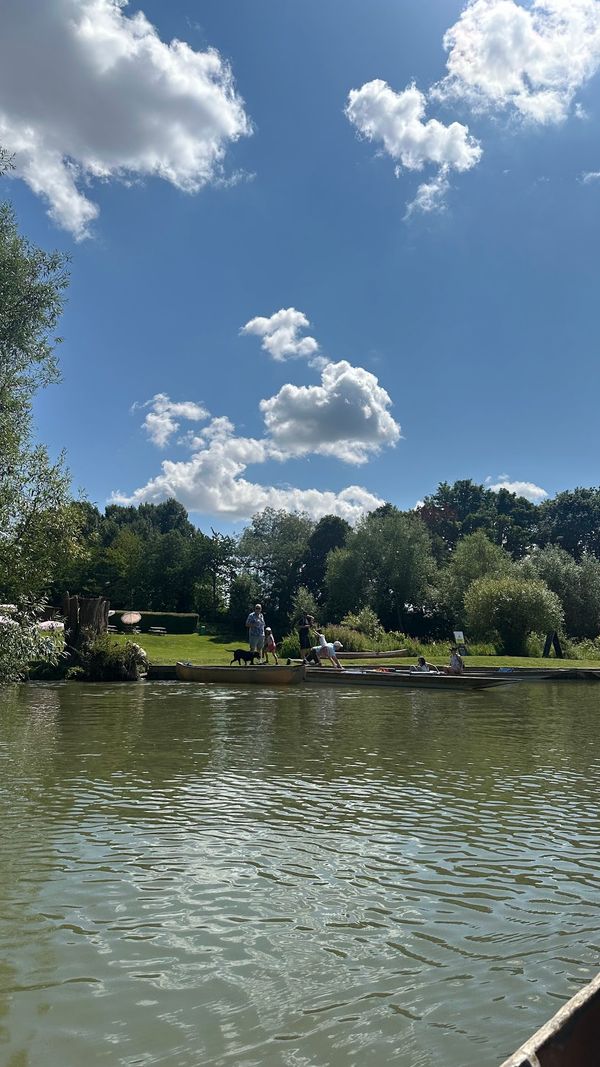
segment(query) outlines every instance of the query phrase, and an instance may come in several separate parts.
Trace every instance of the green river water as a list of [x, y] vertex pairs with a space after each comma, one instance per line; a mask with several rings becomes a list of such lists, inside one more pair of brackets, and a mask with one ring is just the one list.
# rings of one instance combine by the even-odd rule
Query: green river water
[[298, 688], [280, 692], [166, 683], [130, 685], [30, 684], [0, 694], [0, 1063], [5, 1067], [94, 1067], [98, 1065], [210, 1067], [495, 1067], [600, 968], [600, 684], [526, 684], [475, 694]]

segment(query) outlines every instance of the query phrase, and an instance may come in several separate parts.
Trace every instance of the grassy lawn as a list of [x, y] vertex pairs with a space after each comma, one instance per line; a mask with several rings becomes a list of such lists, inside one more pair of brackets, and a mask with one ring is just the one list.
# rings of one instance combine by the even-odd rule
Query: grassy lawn
[[[248, 648], [246, 637], [232, 637], [223, 634], [215, 635], [174, 635], [160, 636], [141, 634], [134, 638], [146, 651], [152, 663], [164, 665], [173, 664], [178, 660], [187, 660], [197, 664], [229, 664], [232, 650], [237, 647]], [[468, 666], [517, 666], [550, 668], [571, 667], [600, 669], [600, 660], [579, 660], [506, 657], [484, 657], [470, 656], [465, 659]], [[431, 662], [439, 664], [447, 663], [447, 657], [432, 654], [429, 658]], [[386, 662], [399, 664], [416, 662], [416, 657]], [[118, 634], [114, 640], [123, 641], [127, 638]]]

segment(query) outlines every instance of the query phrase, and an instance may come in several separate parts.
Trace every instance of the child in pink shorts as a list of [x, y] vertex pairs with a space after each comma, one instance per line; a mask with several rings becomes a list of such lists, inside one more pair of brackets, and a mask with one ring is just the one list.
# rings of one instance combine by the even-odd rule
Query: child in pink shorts
[[278, 659], [276, 651], [276, 643], [272, 631], [270, 627], [266, 627], [265, 632], [264, 659], [268, 664], [268, 654], [272, 653], [276, 664], [278, 664]]

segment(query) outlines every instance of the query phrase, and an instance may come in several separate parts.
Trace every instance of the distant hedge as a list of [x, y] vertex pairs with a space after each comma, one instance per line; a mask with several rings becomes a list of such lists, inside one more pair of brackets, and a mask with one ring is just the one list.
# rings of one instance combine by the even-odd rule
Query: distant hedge
[[[151, 627], [162, 627], [170, 634], [187, 634], [194, 633], [198, 630], [199, 618], [198, 614], [192, 613], [141, 612], [141, 621], [136, 625], [143, 633], [147, 633]], [[120, 623], [122, 615], [128, 613], [124, 610], [118, 610], [109, 619], [110, 624], [117, 626], [119, 630], [126, 631], [132, 629]]]

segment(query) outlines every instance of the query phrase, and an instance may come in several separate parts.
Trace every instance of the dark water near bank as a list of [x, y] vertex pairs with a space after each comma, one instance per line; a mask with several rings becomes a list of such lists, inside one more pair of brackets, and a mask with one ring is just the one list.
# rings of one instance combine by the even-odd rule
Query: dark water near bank
[[577, 683], [527, 685], [475, 694], [303, 690], [278, 693], [163, 683], [115, 687], [71, 684], [24, 686], [0, 695], [0, 1060], [11, 1067], [91, 1067], [98, 1065], [193, 1067], [272, 1067], [494, 1067], [600, 968], [600, 685]]

